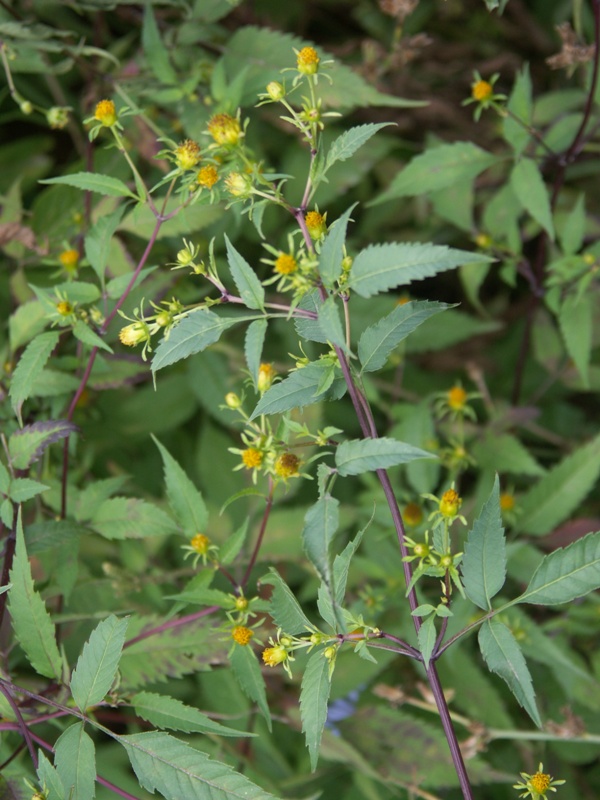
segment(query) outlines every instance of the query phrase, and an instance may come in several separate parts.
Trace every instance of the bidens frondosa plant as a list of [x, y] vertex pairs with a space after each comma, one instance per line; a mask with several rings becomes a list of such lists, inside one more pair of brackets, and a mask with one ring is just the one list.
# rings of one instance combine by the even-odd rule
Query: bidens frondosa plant
[[[600, 533], [561, 532], [570, 545], [541, 553], [535, 543], [574, 514], [600, 472], [598, 437], [551, 461], [565, 442], [531, 406], [520, 407], [532, 341], [550, 365], [547, 377], [535, 376], [531, 404], [561, 381], [596, 382], [592, 329], [600, 253], [583, 202], [561, 193], [567, 173], [558, 172], [548, 193], [549, 169], [573, 162], [592, 125], [594, 78], [583, 106], [588, 119], [561, 156], [534, 126], [524, 72], [510, 97], [476, 73], [468, 103], [499, 114], [511, 153], [497, 156], [470, 143], [439, 144], [400, 171], [377, 201], [458, 190], [447, 176], [458, 174], [474, 204], [476, 175], [495, 167], [487, 205], [465, 222], [450, 192], [425, 200], [461, 231], [456, 248], [417, 240], [372, 242], [365, 206], [344, 199], [370, 146], [387, 158], [397, 140], [391, 123], [338, 124], [349, 82], [377, 103], [404, 104], [376, 90], [311, 45], [284, 40], [286, 63], [281, 72], [255, 55], [270, 52], [271, 32], [252, 28], [252, 58], [244, 56], [241, 34], [214, 64], [200, 60], [183, 82], [181, 54], [165, 48], [151, 3], [144, 13], [143, 48], [152, 81], [163, 82], [150, 111], [151, 88], [141, 95], [114, 81], [114, 96], [99, 99], [85, 123], [99, 166], [45, 181], [52, 187], [103, 197], [53, 243], [47, 266], [60, 272], [33, 284], [27, 309], [10, 315], [11, 349], [1, 367], [7, 426], [0, 465], [0, 518], [6, 537], [0, 612], [11, 632], [0, 682], [4, 766], [18, 758], [39, 797], [86, 800], [101, 792], [131, 797], [129, 773], [103, 774], [118, 747], [146, 791], [172, 798], [307, 796], [329, 791], [333, 777], [356, 800], [378, 796], [475, 798], [474, 782], [545, 800], [564, 783], [539, 769], [511, 788], [502, 786], [540, 742], [598, 743], [581, 705], [595, 700], [584, 637], [572, 646], [567, 618], [545, 608], [566, 607], [581, 631], [595, 614], [595, 601], [573, 603], [599, 586]], [[498, 336], [499, 325], [422, 295], [421, 281], [457, 269], [472, 307], [482, 309], [479, 288], [500, 261], [496, 280], [514, 289], [518, 274], [527, 282], [544, 334], [511, 335], [513, 397], [503, 397], [503, 365], [468, 353], [429, 362], [429, 353], [478, 332]], [[556, 703], [536, 698], [527, 658], [565, 694], [564, 723], [554, 720]], [[200, 18], [171, 46], [208, 37], [221, 11], [198, 5]], [[287, 137], [289, 175], [265, 143], [264, 126]], [[570, 425], [584, 413], [561, 397], [558, 408]], [[137, 497], [125, 485], [129, 460], [136, 465]], [[144, 240], [133, 268], [127, 249], [129, 238]], [[302, 734], [309, 756], [287, 757]], [[103, 467], [93, 471], [88, 436]], [[12, 289], [23, 294], [27, 285], [19, 271]], [[276, 764], [280, 777], [266, 776], [265, 763]], [[495, 183], [507, 168], [511, 176], [500, 190]], [[106, 414], [116, 384], [123, 392]], [[140, 136], [147, 163], [132, 144]], [[401, 14], [384, 2], [381, 13]], [[164, 501], [152, 497], [164, 485]]]

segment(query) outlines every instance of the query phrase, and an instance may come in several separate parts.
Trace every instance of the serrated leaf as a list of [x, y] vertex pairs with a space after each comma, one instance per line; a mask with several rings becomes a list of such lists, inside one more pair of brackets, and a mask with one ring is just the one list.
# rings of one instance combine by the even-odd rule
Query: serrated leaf
[[164, 535], [176, 532], [176, 525], [167, 514], [156, 506], [138, 498], [117, 497], [105, 501], [98, 509], [89, 523], [91, 527], [107, 539], [141, 538]]
[[156, 790], [167, 800], [261, 800], [268, 800], [274, 797], [228, 766], [216, 761], [166, 733], [148, 732], [119, 737], [118, 741], [125, 747], [134, 771], [142, 787], [153, 794]]
[[34, 555], [67, 544], [71, 547], [77, 547], [77, 541], [79, 537], [90, 533], [89, 529], [69, 519], [60, 520], [52, 519], [45, 519], [25, 527], [25, 539], [28, 555]]
[[218, 341], [224, 331], [241, 321], [241, 318], [223, 318], [208, 310], [200, 309], [191, 313], [173, 328], [168, 339], [163, 339], [157, 348], [152, 363], [152, 371], [155, 372], [167, 366], [204, 350], [210, 345]]
[[552, 240], [554, 239], [554, 228], [548, 191], [536, 162], [528, 158], [522, 158], [513, 168], [510, 177], [510, 185], [524, 209], [538, 222]]
[[326, 495], [315, 503], [308, 511], [305, 516], [302, 537], [304, 551], [322, 579], [328, 584], [331, 579], [331, 567], [330, 548], [339, 524], [339, 502], [333, 497]]
[[300, 710], [302, 722], [302, 727], [310, 757], [311, 769], [314, 773], [317, 767], [319, 748], [327, 716], [327, 708], [331, 687], [331, 681], [329, 675], [329, 661], [323, 656], [322, 648], [313, 652], [309, 658], [302, 680], [300, 698]]
[[[338, 399], [346, 392], [346, 386], [338, 369], [332, 374], [332, 365], [322, 362], [315, 362], [293, 372], [285, 379], [279, 383], [273, 385], [261, 398], [250, 418], [251, 420], [262, 414], [275, 414], [312, 404], [326, 398], [327, 391], [327, 398]], [[323, 388], [325, 378], [329, 380], [334, 378], [329, 387]]]
[[359, 531], [355, 538], [347, 544], [342, 553], [336, 556], [333, 563], [333, 576], [334, 596], [333, 601], [327, 586], [323, 583], [319, 586], [317, 603], [320, 615], [330, 625], [333, 630], [339, 628], [342, 633], [348, 631], [343, 617], [338, 611], [343, 605], [351, 560], [359, 546], [365, 531], [373, 520], [373, 516], [365, 527]]
[[249, 519], [247, 518], [238, 529], [238, 530], [231, 534], [219, 548], [219, 562], [226, 565], [232, 563], [242, 548], [246, 538], [249, 526]]
[[9, 492], [10, 499], [17, 504], [23, 503], [49, 489], [50, 487], [32, 479], [26, 478], [16, 478], [11, 481]]
[[93, 741], [85, 731], [83, 722], [76, 722], [64, 731], [55, 744], [55, 766], [69, 800], [92, 800], [95, 796], [96, 765], [95, 760], [95, 749]]
[[264, 342], [268, 325], [266, 318], [253, 321], [248, 327], [245, 335], [244, 348], [246, 362], [255, 387], [257, 386], [259, 369], [262, 357]]
[[233, 729], [214, 721], [197, 709], [187, 705], [175, 698], [150, 692], [143, 691], [134, 695], [130, 701], [137, 715], [151, 724], [159, 728], [191, 733], [213, 734], [230, 737], [251, 737], [256, 734]]
[[119, 620], [115, 615], [110, 615], [93, 630], [80, 655], [70, 681], [71, 691], [76, 704], [81, 711], [85, 713], [88, 708], [96, 705], [102, 701], [114, 682], [124, 642], [128, 622], [127, 618]]
[[418, 632], [418, 638], [419, 648], [424, 660], [425, 667], [428, 668], [430, 660], [435, 644], [437, 637], [437, 633], [435, 625], [435, 614], [422, 621], [421, 625]]
[[451, 144], [443, 144], [428, 150], [412, 159], [406, 167], [396, 175], [384, 193], [375, 199], [370, 205], [376, 205], [389, 200], [407, 196], [420, 195], [443, 189], [461, 182], [471, 180], [498, 161], [498, 157], [469, 142], [456, 142]]
[[342, 262], [344, 254], [344, 248], [348, 223], [350, 219], [350, 215], [358, 203], [354, 203], [351, 207], [346, 210], [342, 216], [335, 221], [330, 228], [322, 244], [319, 256], [319, 273], [325, 287], [332, 289], [342, 273]]
[[111, 240], [122, 218], [126, 206], [122, 205], [112, 213], [99, 218], [85, 236], [84, 242], [85, 254], [94, 271], [103, 285], [107, 263], [109, 258]]
[[452, 249], [442, 245], [407, 243], [392, 243], [370, 246], [361, 251], [354, 260], [348, 283], [349, 287], [362, 297], [369, 297], [396, 287], [408, 285], [414, 280], [421, 280], [468, 263], [491, 261], [480, 254]]
[[427, 301], [413, 301], [397, 307], [389, 314], [365, 330], [362, 334], [358, 344], [358, 353], [362, 366], [362, 371], [367, 372], [377, 370], [384, 366], [390, 354], [398, 345], [402, 341], [420, 325], [432, 316], [451, 307], [447, 304]]
[[473, 456], [480, 467], [494, 471], [516, 475], [530, 475], [538, 477], [544, 475], [545, 471], [524, 446], [519, 439], [510, 434], [489, 434], [473, 444]]
[[27, 469], [41, 457], [49, 445], [71, 435], [78, 430], [73, 423], [65, 419], [42, 421], [30, 424], [14, 432], [9, 438], [9, 452], [14, 469], [23, 470]]
[[110, 353], [113, 353], [113, 349], [97, 334], [86, 324], [81, 320], [77, 320], [74, 325], [72, 330], [74, 335], [78, 340], [92, 348], [94, 347], [102, 349]]
[[270, 600], [269, 612], [275, 623], [284, 633], [293, 635], [315, 630], [315, 626], [308, 620], [290, 589], [276, 570], [273, 569], [259, 580], [261, 584], [271, 584], [274, 588]]
[[556, 550], [545, 557], [534, 574], [526, 590], [515, 602], [521, 603], [525, 602], [546, 605], [567, 603], [600, 587], [600, 532], [594, 532], [574, 542], [566, 548]]
[[535, 695], [530, 674], [524, 657], [515, 638], [507, 626], [495, 619], [484, 621], [479, 633], [478, 639], [482, 655], [489, 669], [499, 675], [507, 684], [521, 706], [525, 709], [537, 726], [541, 728], [541, 721], [535, 700]]
[[17, 522], [16, 547], [10, 577], [11, 588], [8, 595], [8, 605], [15, 635], [32, 667], [40, 674], [48, 678], [60, 680], [62, 671], [62, 660], [56, 642], [55, 628], [41, 596], [35, 589], [25, 545], [20, 513]]
[[37, 774], [40, 784], [45, 790], [45, 796], [46, 800], [67, 800], [67, 796], [63, 785], [57, 770], [49, 761], [41, 749], [38, 752], [38, 763]]
[[512, 113], [506, 115], [503, 121], [503, 134], [506, 141], [513, 149], [517, 158], [523, 152], [531, 137], [530, 129], [532, 122], [532, 84], [528, 65], [526, 64], [516, 77], [514, 86], [507, 103], [507, 110]]
[[140, 199], [120, 180], [103, 174], [88, 172], [80, 172], [62, 176], [55, 177], [38, 181], [43, 184], [62, 184], [75, 187], [84, 191], [89, 191], [101, 194], [106, 196], [121, 197], [129, 197], [136, 200]]
[[202, 495], [178, 463], [156, 437], [152, 437], [160, 452], [163, 461], [165, 482], [168, 500], [178, 522], [186, 536], [192, 537], [197, 534], [205, 531], [208, 521], [208, 512]]
[[242, 299], [247, 307], [251, 309], [264, 310], [265, 290], [256, 274], [249, 264], [233, 246], [225, 233], [225, 240], [228, 264], [234, 281]]
[[323, 303], [318, 290], [314, 289], [303, 296], [298, 306], [299, 309], [312, 312], [316, 318], [311, 318], [295, 316], [294, 321], [294, 325], [299, 336], [310, 341], [315, 341], [323, 344], [327, 343], [327, 338], [321, 329], [318, 322], [318, 316], [319, 310]]
[[249, 645], [244, 646], [236, 644], [230, 656], [230, 662], [235, 676], [244, 694], [256, 703], [267, 723], [268, 729], [272, 731], [272, 725], [270, 712], [267, 699], [265, 683], [257, 658], [252, 649]]
[[569, 294], [562, 303], [559, 314], [559, 324], [568, 354], [573, 360], [581, 376], [584, 388], [589, 388], [589, 369], [593, 340], [593, 318], [596, 305], [596, 298], [592, 293], [588, 292], [579, 296], [575, 293]]
[[37, 335], [27, 346], [16, 367], [12, 376], [9, 392], [12, 407], [22, 425], [21, 409], [24, 402], [30, 396], [33, 383], [40, 374], [46, 364], [58, 342], [59, 334], [55, 330]]
[[332, 142], [327, 154], [324, 171], [325, 173], [336, 161], [344, 161], [348, 159], [374, 135], [383, 128], [396, 124], [391, 122], [385, 123], [370, 123], [352, 127], [347, 130], [339, 136]]
[[142, 29], [142, 43], [145, 55], [151, 70], [161, 84], [174, 86], [178, 84], [178, 77], [169, 60], [169, 54], [162, 41], [151, 4], [145, 5]]
[[348, 352], [345, 333], [342, 324], [336, 298], [330, 295], [325, 301], [319, 309], [318, 324], [323, 333], [331, 344], [340, 348], [345, 352]]
[[337, 447], [335, 454], [336, 466], [340, 475], [345, 476], [360, 474], [364, 472], [387, 468], [412, 461], [421, 458], [435, 458], [434, 455], [411, 445], [389, 438], [376, 438], [378, 439], [346, 440]]
[[497, 474], [492, 491], [468, 535], [463, 558], [461, 565], [463, 584], [467, 597], [483, 610], [491, 610], [491, 599], [501, 590], [506, 578], [506, 543], [501, 518], [499, 480]]
[[600, 435], [590, 442], [568, 456], [550, 471], [534, 486], [519, 499], [522, 512], [517, 522], [519, 530], [534, 535], [542, 535], [549, 532], [567, 518], [594, 486], [600, 472]]

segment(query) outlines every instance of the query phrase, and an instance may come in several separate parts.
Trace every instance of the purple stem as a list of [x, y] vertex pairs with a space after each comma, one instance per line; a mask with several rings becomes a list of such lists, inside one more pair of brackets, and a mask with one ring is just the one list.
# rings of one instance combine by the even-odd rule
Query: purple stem
[[154, 628], [151, 628], [141, 633], [124, 643], [124, 648], [132, 646], [138, 642], [163, 632], [189, 623], [220, 610], [220, 606], [213, 605], [200, 611], [180, 618], [169, 620]]
[[33, 737], [24, 720], [19, 707], [15, 701], [10, 690], [5, 684], [0, 682], [0, 690], [5, 697], [15, 715], [18, 727], [28, 748], [34, 767], [37, 771], [38, 764], [38, 760], [33, 741]]
[[253, 568], [256, 562], [264, 536], [273, 503], [274, 487], [272, 479], [269, 477], [269, 490], [265, 510], [262, 518], [260, 530], [249, 561], [240, 585], [243, 589], [246, 586]]

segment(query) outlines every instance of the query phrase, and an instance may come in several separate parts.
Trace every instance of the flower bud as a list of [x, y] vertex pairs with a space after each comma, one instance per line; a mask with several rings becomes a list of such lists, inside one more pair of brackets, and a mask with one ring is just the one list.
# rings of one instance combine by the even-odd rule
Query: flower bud
[[67, 124], [69, 120], [69, 108], [65, 107], [55, 106], [49, 109], [46, 113], [46, 118], [50, 127], [54, 129], [63, 129]]
[[225, 397], [225, 402], [228, 408], [235, 410], [241, 407], [242, 404], [239, 396], [233, 392], [229, 392]]
[[279, 101], [286, 95], [285, 89], [283, 85], [277, 81], [272, 81], [266, 86], [266, 91], [270, 98], [275, 102]]
[[94, 118], [104, 126], [107, 127], [111, 127], [115, 125], [118, 119], [114, 102], [111, 100], [104, 99], [97, 104], [95, 109]]

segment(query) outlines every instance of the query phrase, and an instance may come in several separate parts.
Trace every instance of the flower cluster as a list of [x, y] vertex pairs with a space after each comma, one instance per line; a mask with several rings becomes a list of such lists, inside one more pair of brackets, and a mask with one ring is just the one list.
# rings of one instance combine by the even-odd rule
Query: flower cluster
[[120, 309], [118, 313], [125, 319], [129, 320], [130, 324], [122, 328], [119, 333], [119, 339], [124, 346], [132, 347], [143, 344], [142, 357], [145, 361], [148, 353], [152, 351], [151, 342], [152, 336], [160, 331], [168, 338], [169, 333], [174, 324], [184, 317], [187, 313], [179, 301], [174, 298], [170, 301], [164, 301], [159, 305], [151, 302], [154, 313], [145, 316], [142, 306], [133, 310], [133, 317], [128, 317]]
[[538, 767], [538, 771], [532, 775], [522, 772], [521, 775], [523, 781], [512, 786], [516, 789], [525, 790], [518, 796], [521, 798], [531, 798], [531, 800], [547, 800], [547, 792], [556, 792], [556, 786], [565, 784], [566, 780], [554, 780], [551, 775], [543, 772], [543, 765], [541, 762]]

